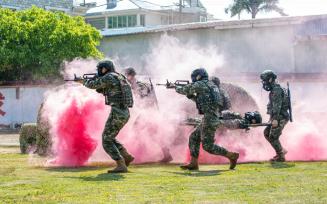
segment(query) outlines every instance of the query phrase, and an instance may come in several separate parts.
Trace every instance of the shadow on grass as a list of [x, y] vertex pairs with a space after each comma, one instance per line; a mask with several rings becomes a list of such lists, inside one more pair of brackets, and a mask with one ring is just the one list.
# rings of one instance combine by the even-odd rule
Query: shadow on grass
[[291, 168], [295, 167], [295, 164], [293, 163], [291, 164], [279, 162], [271, 162], [271, 167], [276, 169], [287, 168]]
[[220, 175], [222, 172], [231, 171], [229, 170], [210, 170], [206, 171], [189, 171], [173, 172], [168, 172], [171, 173], [179, 175], [195, 177], [199, 177], [212, 176]]
[[124, 177], [122, 174], [115, 174], [101, 173], [94, 177], [90, 176], [71, 177], [64, 177], [66, 178], [77, 179], [85, 181], [117, 181], [125, 178]]
[[82, 172], [96, 170], [107, 168], [108, 167], [80, 167], [76, 168], [66, 167], [56, 167], [52, 168], [48, 168], [44, 169], [47, 171], [54, 172]]

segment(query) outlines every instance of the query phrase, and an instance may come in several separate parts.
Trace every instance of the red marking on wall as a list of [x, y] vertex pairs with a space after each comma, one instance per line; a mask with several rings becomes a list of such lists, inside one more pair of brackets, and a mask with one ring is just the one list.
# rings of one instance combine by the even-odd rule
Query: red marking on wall
[[[3, 101], [5, 98], [1, 92], [0, 93], [0, 108], [1, 108], [4, 103]], [[0, 109], [0, 114], [2, 116], [3, 116], [7, 113], [5, 112], [4, 111]]]

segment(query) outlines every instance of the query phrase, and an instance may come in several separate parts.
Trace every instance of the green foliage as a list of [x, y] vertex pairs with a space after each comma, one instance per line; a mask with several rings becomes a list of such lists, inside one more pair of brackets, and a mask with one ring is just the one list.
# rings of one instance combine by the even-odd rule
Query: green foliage
[[245, 164], [239, 165], [235, 171], [229, 171], [227, 165], [200, 165], [200, 171], [181, 171], [177, 165], [132, 165], [127, 174], [106, 174], [108, 167], [58, 168], [44, 168], [32, 165], [41, 165], [43, 161], [38, 161], [36, 157], [31, 158], [25, 155], [13, 154], [0, 154], [0, 197], [1, 203], [41, 203], [134, 203], [232, 203], [239, 204], [248, 203], [252, 204], [300, 203], [317, 204], [327, 203], [327, 184], [326, 180], [327, 170], [327, 162], [318, 162], [274, 164], [264, 163]]
[[8, 9], [0, 9], [0, 81], [38, 79], [51, 76], [55, 77], [59, 75], [59, 71], [64, 61], [70, 61], [76, 58], [101, 57], [102, 55], [96, 48], [101, 38], [100, 34], [96, 29], [85, 23], [83, 17], [72, 17], [61, 12], [51, 12], [35, 7], [29, 9], [15, 12]]
[[37, 130], [36, 124], [30, 123], [32, 124], [27, 124], [23, 125], [20, 131], [20, 138], [19, 136], [20, 147], [21, 153], [25, 154], [28, 153], [31, 148], [36, 144]]
[[225, 9], [225, 13], [230, 13], [232, 18], [236, 15], [239, 15], [239, 17], [243, 10], [244, 11], [251, 14], [252, 18], [254, 19], [259, 12], [269, 12], [273, 11], [277, 12], [281, 15], [284, 16], [288, 15], [284, 13], [282, 8], [278, 7], [277, 5], [279, 2], [279, 0], [234, 0], [232, 4], [227, 8]]

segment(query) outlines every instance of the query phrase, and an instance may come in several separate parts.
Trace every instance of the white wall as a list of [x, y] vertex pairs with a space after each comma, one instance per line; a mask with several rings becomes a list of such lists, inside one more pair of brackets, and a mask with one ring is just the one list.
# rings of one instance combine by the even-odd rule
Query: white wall
[[0, 93], [6, 98], [2, 102], [4, 103], [0, 108], [3, 111], [7, 113], [3, 116], [0, 115], [0, 125], [10, 125], [18, 123], [36, 122], [37, 114], [39, 107], [42, 102], [44, 92], [49, 88], [45, 87], [19, 87], [19, 96], [20, 97], [16, 98], [16, 87], [0, 87]]

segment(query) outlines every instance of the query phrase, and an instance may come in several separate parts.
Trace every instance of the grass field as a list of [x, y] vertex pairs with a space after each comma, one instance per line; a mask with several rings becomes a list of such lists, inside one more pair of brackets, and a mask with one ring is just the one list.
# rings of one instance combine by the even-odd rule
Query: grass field
[[130, 173], [119, 175], [110, 175], [106, 173], [107, 168], [101, 167], [69, 168], [54, 168], [50, 169], [30, 166], [28, 162], [28, 156], [12, 153], [2, 154], [0, 156], [0, 203], [121, 203], [288, 203], [327, 203], [327, 162], [274, 164], [264, 163], [240, 164], [235, 171], [228, 171], [228, 165], [204, 165], [200, 167], [200, 171], [195, 172], [183, 171], [179, 169], [178, 165], [135, 165], [130, 168]]

